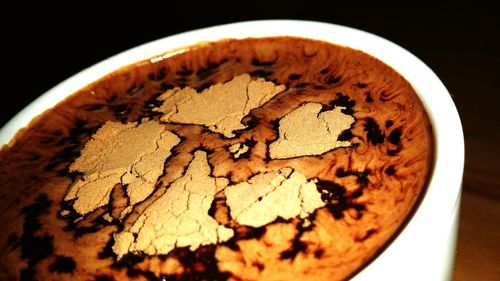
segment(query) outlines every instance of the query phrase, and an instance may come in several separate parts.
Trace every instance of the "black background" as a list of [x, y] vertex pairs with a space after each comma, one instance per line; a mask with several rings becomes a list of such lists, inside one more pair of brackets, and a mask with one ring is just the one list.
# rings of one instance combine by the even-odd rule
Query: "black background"
[[[100, 3], [68, 1], [55, 5], [46, 2], [35, 4], [20, 2], [14, 7], [3, 6], [0, 11], [2, 60], [0, 66], [2, 70], [0, 94], [0, 126], [30, 102], [58, 83], [81, 70], [117, 53], [146, 42], [173, 34], [198, 28], [238, 21], [260, 19], [303, 19], [336, 23], [361, 29], [389, 39], [412, 52], [432, 68], [448, 88], [457, 106], [463, 122], [466, 146], [466, 162], [464, 178], [464, 193], [458, 247], [456, 276], [466, 276], [467, 272], [472, 272], [475, 280], [486, 280], [477, 276], [496, 275], [499, 267], [493, 273], [494, 264], [487, 266], [480, 257], [487, 255], [486, 261], [496, 262], [500, 251], [498, 243], [492, 246], [488, 241], [498, 241], [500, 189], [500, 89], [500, 24], [496, 10], [488, 1], [423, 2], [335, 1], [290, 0], [286, 1], [196, 1], [152, 3], [143, 1], [128, 4], [121, 1], [110, 7], [107, 0]], [[479, 222], [489, 223], [491, 229], [479, 229]], [[479, 267], [473, 264], [474, 259], [481, 263]], [[475, 199], [478, 193], [484, 199]], [[484, 239], [480, 237], [492, 237], [497, 239]], [[496, 236], [486, 235], [492, 231]]]

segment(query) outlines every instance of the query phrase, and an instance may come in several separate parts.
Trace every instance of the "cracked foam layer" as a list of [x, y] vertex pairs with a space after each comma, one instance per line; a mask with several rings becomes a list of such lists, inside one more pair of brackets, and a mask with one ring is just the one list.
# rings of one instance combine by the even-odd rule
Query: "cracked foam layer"
[[70, 167], [70, 171], [83, 173], [81, 179], [76, 180], [68, 190], [64, 198], [65, 201], [74, 200], [73, 208], [79, 215], [85, 215], [109, 203], [110, 194], [113, 188], [117, 184], [127, 185], [127, 194], [132, 206], [148, 197], [152, 192], [158, 178], [163, 172], [165, 160], [171, 155], [171, 149], [180, 142], [180, 138], [166, 130], [164, 126], [155, 121], [149, 121], [141, 124], [133, 123], [124, 124], [117, 122], [106, 122], [93, 136], [91, 140], [87, 142], [80, 155]]
[[159, 107], [152, 110], [164, 113], [160, 121], [184, 124], [191, 124], [204, 125], [210, 130], [214, 132], [220, 133], [226, 137], [234, 137], [234, 131], [247, 128], [240, 122], [251, 110], [259, 107], [271, 99], [286, 88], [282, 85], [278, 86], [271, 82], [268, 82], [261, 78], [254, 80], [247, 74], [243, 74], [234, 77], [231, 81], [224, 83], [218, 83], [198, 94], [195, 89], [189, 87], [181, 88], [177, 87], [167, 91], [158, 98], [163, 104]]
[[305, 176], [289, 168], [283, 168], [278, 171], [274, 171], [258, 174], [254, 176], [246, 182], [230, 186], [225, 189], [226, 203], [229, 206], [231, 217], [241, 224], [254, 227], [261, 227], [274, 221], [279, 217], [287, 220], [299, 216], [304, 219], [315, 210], [326, 205], [321, 199], [321, 194], [317, 191], [315, 181], [307, 181]]
[[142, 253], [150, 255], [167, 254], [177, 247], [188, 247], [193, 251], [202, 245], [214, 244], [226, 241], [234, 235], [234, 231], [221, 225], [212, 217], [208, 213], [215, 195], [228, 185], [228, 180], [224, 178], [216, 178], [210, 176], [211, 171], [207, 161], [207, 154], [202, 151], [195, 151], [193, 160], [189, 164], [184, 175], [173, 182], [164, 194], [148, 207], [138, 218], [129, 230], [113, 234], [115, 242], [112, 249], [119, 258], [130, 252], [137, 254]]
[[243, 143], [236, 143], [232, 145], [228, 147], [228, 149], [231, 154], [236, 159], [237, 159], [242, 155], [248, 152], [250, 148], [245, 144]]
[[331, 110], [321, 112], [322, 105], [318, 103], [306, 103], [284, 116], [279, 122], [279, 138], [274, 142], [269, 145], [269, 154], [272, 159], [284, 159], [288, 158], [312, 155], [319, 155], [339, 147], [346, 147], [352, 144], [348, 141], [339, 141], [338, 138], [342, 131], [349, 129], [355, 121], [354, 117], [340, 112], [345, 107], [336, 107]]

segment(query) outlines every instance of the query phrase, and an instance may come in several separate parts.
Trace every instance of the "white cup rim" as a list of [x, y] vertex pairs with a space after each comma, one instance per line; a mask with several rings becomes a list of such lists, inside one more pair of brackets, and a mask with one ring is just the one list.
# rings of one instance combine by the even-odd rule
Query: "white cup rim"
[[78, 90], [115, 70], [142, 60], [154, 58], [159, 59], [159, 54], [167, 53], [166, 57], [175, 54], [172, 50], [182, 51], [182, 48], [195, 45], [201, 41], [215, 41], [227, 38], [265, 37], [276, 36], [294, 36], [321, 40], [363, 51], [377, 58], [393, 68], [399, 73], [413, 86], [430, 115], [435, 141], [435, 158], [433, 172], [426, 192], [416, 212], [408, 223], [384, 252], [391, 251], [397, 253], [398, 241], [405, 236], [412, 237], [411, 232], [417, 229], [428, 228], [430, 233], [435, 228], [439, 228], [442, 223], [451, 219], [459, 203], [464, 163], [464, 141], [462, 127], [458, 112], [449, 93], [441, 81], [431, 69], [415, 56], [403, 48], [381, 37], [356, 29], [330, 23], [296, 20], [260, 20], [256, 21], [240, 22], [205, 28], [170, 36], [141, 45], [123, 52], [98, 63], [76, 74], [57, 85], [42, 95], [22, 110], [0, 129], [0, 145], [6, 144], [12, 140], [18, 130], [28, 125], [31, 120]]

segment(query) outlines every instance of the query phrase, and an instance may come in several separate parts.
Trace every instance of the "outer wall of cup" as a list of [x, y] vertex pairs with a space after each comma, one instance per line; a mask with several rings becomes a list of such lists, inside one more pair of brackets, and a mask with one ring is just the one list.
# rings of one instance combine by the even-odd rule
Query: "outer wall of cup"
[[164, 59], [203, 41], [214, 41], [226, 38], [237, 38], [279, 36], [296, 36], [321, 40], [361, 50], [378, 58], [399, 72], [412, 84], [425, 106], [430, 116], [434, 131], [436, 152], [434, 170], [426, 193], [412, 218], [400, 233], [382, 253], [352, 279], [355, 280], [450, 280], [455, 249], [464, 159], [464, 143], [461, 122], [455, 106], [446, 88], [432, 70], [416, 57], [401, 47], [385, 39], [366, 32], [338, 25], [306, 21], [282, 20], [269, 20], [237, 23], [201, 29], [171, 36], [142, 45], [119, 54], [86, 69], [64, 81], [42, 95], [19, 113], [0, 130], [0, 144], [8, 144], [20, 129], [28, 125], [31, 120], [86, 85], [121, 67], [146, 59]]
[[434, 280], [451, 280], [456, 249], [456, 245], [460, 204], [459, 200], [453, 209], [449, 218], [447, 221], [442, 221], [443, 224], [438, 228], [419, 232], [405, 229], [387, 249], [369, 265], [351, 279], [354, 281], [377, 280], [400, 280], [411, 281]]

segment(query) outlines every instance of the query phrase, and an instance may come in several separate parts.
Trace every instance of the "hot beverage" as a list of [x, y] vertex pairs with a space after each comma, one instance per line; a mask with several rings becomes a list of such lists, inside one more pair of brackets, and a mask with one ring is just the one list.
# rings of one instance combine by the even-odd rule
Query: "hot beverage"
[[430, 122], [425, 109], [410, 84], [394, 70], [375, 58], [360, 51], [324, 42], [292, 37], [271, 37], [258, 39], [228, 40], [200, 44], [174, 55], [162, 55], [118, 70], [82, 89], [39, 117], [17, 135], [13, 144], [4, 147], [0, 153], [0, 222], [3, 227], [0, 237], [0, 277], [7, 280], [236, 280], [342, 280], [352, 276], [378, 255], [404, 225], [425, 189], [432, 165], [433, 141]]

